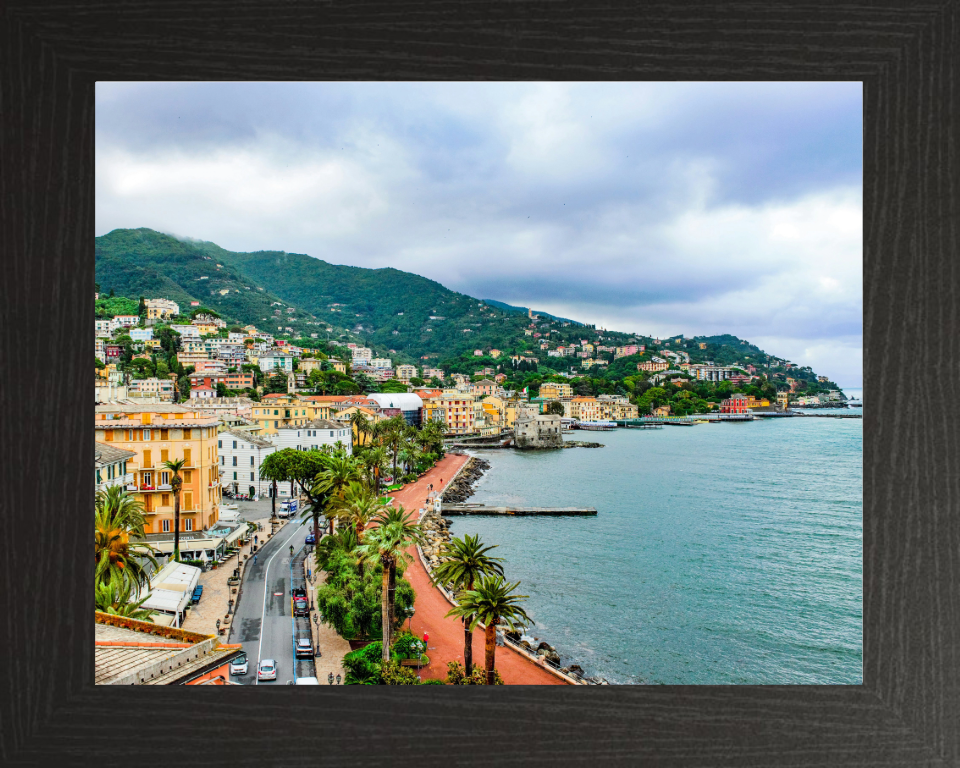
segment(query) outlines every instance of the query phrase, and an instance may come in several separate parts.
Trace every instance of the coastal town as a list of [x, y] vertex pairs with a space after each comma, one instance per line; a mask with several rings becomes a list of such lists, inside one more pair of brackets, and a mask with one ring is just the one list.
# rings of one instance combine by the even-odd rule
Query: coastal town
[[[557, 649], [535, 635], [507, 573], [477, 542], [451, 536], [443, 505], [463, 500], [483, 466], [462, 451], [473, 446], [533, 451], [592, 444], [563, 439], [569, 432], [744, 421], [801, 414], [796, 408], [846, 408], [846, 398], [827, 378], [782, 359], [752, 355], [720, 365], [706, 358], [711, 342], [681, 337], [604, 339], [614, 334], [530, 312], [517, 349], [478, 348], [453, 360], [457, 370], [444, 370], [425, 354], [417, 365], [318, 322], [323, 331], [231, 323], [196, 300], [187, 307], [165, 297], [106, 298], [97, 293], [95, 402], [98, 684], [261, 684], [282, 679], [294, 684], [379, 683], [396, 684], [596, 684], [575, 662], [563, 665]], [[625, 372], [619, 380], [595, 380], [591, 375], [614, 365]], [[269, 593], [277, 578], [284, 590]]]

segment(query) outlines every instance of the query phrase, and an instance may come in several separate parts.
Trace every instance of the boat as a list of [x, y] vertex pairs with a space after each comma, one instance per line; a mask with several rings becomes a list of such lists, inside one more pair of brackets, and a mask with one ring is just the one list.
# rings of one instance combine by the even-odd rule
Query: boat
[[577, 425], [578, 428], [582, 430], [595, 431], [609, 431], [617, 428], [616, 422], [612, 421], [580, 421]]

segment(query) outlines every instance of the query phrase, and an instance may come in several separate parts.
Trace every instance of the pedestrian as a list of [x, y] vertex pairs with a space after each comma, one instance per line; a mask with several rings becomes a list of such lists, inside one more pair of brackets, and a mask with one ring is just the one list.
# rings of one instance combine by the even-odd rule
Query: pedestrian
[[429, 636], [427, 632], [424, 632], [423, 639], [425, 646], [428, 644]]
[[254, 564], [256, 564], [258, 556], [257, 554], [254, 554], [254, 558], [253, 560]]

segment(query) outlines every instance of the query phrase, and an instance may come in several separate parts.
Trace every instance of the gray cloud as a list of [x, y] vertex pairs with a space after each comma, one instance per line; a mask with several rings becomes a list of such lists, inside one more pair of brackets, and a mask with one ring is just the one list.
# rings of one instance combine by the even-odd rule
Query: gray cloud
[[787, 354], [778, 344], [830, 364], [826, 374], [848, 386], [860, 385], [862, 101], [859, 83], [660, 83], [574, 84], [264, 83], [105, 83], [97, 88], [97, 234], [119, 227], [151, 227], [209, 240], [233, 250], [283, 249], [345, 264], [372, 267], [392, 266], [430, 277], [459, 292], [531, 306], [621, 330], [697, 333], [729, 332], [752, 340], [768, 338], [772, 354]]

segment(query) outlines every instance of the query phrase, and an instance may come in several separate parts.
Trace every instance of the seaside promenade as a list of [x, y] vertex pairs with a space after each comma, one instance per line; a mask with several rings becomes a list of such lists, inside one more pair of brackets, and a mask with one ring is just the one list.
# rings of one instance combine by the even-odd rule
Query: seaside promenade
[[[446, 679], [448, 661], [463, 661], [464, 632], [462, 623], [453, 617], [447, 618], [446, 614], [452, 607], [445, 597], [433, 584], [417, 554], [415, 546], [408, 550], [414, 560], [407, 565], [405, 577], [414, 588], [416, 595], [416, 611], [412, 621], [412, 632], [422, 638], [425, 631], [429, 636], [427, 653], [431, 663], [421, 670], [421, 677]], [[447, 454], [441, 461], [416, 482], [408, 485], [393, 494], [394, 504], [402, 505], [407, 511], [416, 514], [418, 509], [425, 507], [429, 484], [439, 491], [446, 487], [459, 469], [470, 459], [467, 455]], [[507, 685], [565, 685], [564, 681], [507, 646], [499, 646], [496, 651], [496, 667]], [[484, 666], [484, 634], [479, 628], [474, 630], [472, 647], [474, 666]]]

